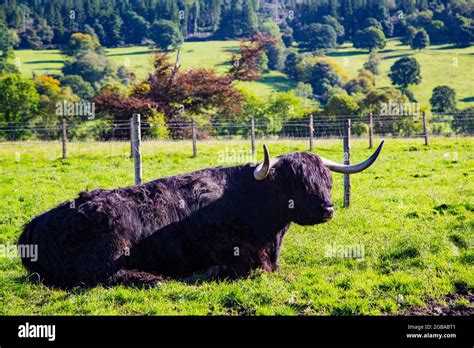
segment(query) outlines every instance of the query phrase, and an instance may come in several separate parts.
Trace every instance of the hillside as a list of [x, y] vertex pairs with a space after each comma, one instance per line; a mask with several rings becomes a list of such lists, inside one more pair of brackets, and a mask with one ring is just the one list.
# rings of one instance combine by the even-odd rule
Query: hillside
[[[239, 40], [227, 41], [188, 42], [183, 44], [180, 58], [182, 69], [195, 68], [212, 68], [221, 73], [226, 71], [233, 52], [237, 52], [239, 48]], [[15, 53], [17, 58], [19, 58], [21, 63], [20, 69], [23, 74], [30, 76], [34, 73], [38, 75], [45, 74], [59, 74], [64, 58], [58, 50], [17, 50]], [[150, 51], [148, 47], [141, 46], [107, 49], [107, 55], [118, 65], [128, 65], [130, 69], [135, 72], [138, 78], [145, 78], [147, 74], [151, 69], [150, 60]], [[250, 83], [240, 83], [243, 85], [261, 95], [265, 96], [273, 92], [279, 92], [286, 91], [295, 87], [297, 85], [284, 74], [277, 71], [271, 71], [263, 76], [262, 80]]]
[[[395, 61], [405, 56], [412, 56], [417, 59], [421, 66], [422, 83], [418, 85], [410, 87], [416, 97], [422, 105], [429, 105], [429, 100], [431, 96], [433, 88], [440, 85], [446, 85], [455, 89], [457, 94], [458, 107], [464, 108], [470, 105], [474, 105], [474, 80], [473, 76], [474, 66], [474, 46], [463, 48], [454, 48], [450, 45], [433, 45], [424, 50], [418, 51], [413, 50], [407, 45], [402, 45], [399, 40], [388, 40], [385, 48], [379, 52], [381, 56], [381, 62], [380, 66], [381, 74], [377, 76], [376, 83], [377, 87], [391, 86], [391, 82], [388, 76], [388, 72]], [[363, 64], [367, 61], [368, 55], [367, 51], [353, 48], [351, 44], [346, 44], [341, 48], [333, 50], [327, 54], [337, 60], [349, 73], [352, 76], [356, 75], [358, 70], [362, 68]]]
[[[413, 51], [409, 46], [403, 45], [397, 40], [388, 40], [386, 48], [380, 51], [381, 59], [381, 74], [377, 76], [376, 85], [382, 87], [390, 85], [390, 80], [387, 75], [392, 64], [398, 59], [404, 56], [410, 55], [415, 57], [421, 65], [422, 83], [417, 86], [413, 86], [412, 90], [422, 105], [429, 105], [429, 101], [433, 88], [438, 85], [446, 85], [455, 89], [457, 94], [458, 107], [463, 108], [474, 104], [474, 79], [471, 74], [474, 69], [474, 46], [463, 48], [454, 48], [449, 45], [434, 45], [422, 51]], [[182, 46], [181, 62], [182, 68], [204, 67], [213, 68], [223, 73], [226, 69], [232, 53], [239, 49], [239, 41], [226, 41], [188, 42]], [[26, 75], [59, 73], [62, 65], [63, 58], [58, 50], [16, 50], [16, 57], [20, 59], [21, 64], [20, 69]], [[108, 55], [117, 65], [129, 65], [139, 78], [144, 78], [150, 69], [149, 56], [150, 52], [147, 47], [136, 46], [134, 47], [107, 49]], [[369, 56], [367, 51], [353, 48], [351, 44], [346, 44], [341, 47], [330, 51], [327, 55], [337, 60], [348, 72], [350, 76], [355, 76]], [[255, 82], [242, 84], [264, 96], [274, 92], [285, 91], [294, 88], [296, 84], [283, 73], [273, 71], [264, 75], [263, 80]]]

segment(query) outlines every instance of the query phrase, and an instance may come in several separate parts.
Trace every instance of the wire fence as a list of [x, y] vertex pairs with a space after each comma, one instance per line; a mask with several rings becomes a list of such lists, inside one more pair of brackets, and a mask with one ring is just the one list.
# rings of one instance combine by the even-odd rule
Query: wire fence
[[[423, 112], [414, 115], [381, 115], [377, 114], [361, 115], [341, 115], [337, 116], [321, 115], [313, 115], [305, 117], [284, 119], [274, 118], [248, 118], [239, 120], [230, 118], [213, 118], [206, 120], [183, 118], [170, 120], [157, 123], [147, 119], [141, 119], [141, 135], [143, 140], [155, 139], [166, 140], [193, 140], [193, 135], [197, 140], [212, 139], [288, 139], [321, 138], [343, 138], [343, 126], [346, 119], [351, 119], [351, 129], [353, 137], [371, 137], [375, 135], [388, 137], [425, 138], [429, 136], [473, 135], [474, 131], [474, 113], [466, 112], [427, 115]], [[22, 122], [0, 122], [0, 143], [4, 143], [26, 140], [30, 141], [41, 140], [60, 140], [65, 136], [68, 141], [130, 141], [131, 131], [131, 125], [130, 120], [111, 121], [104, 119], [83, 120], [71, 118], [64, 120], [53, 117], [49, 124], [37, 124], [33, 121], [28, 123]]]
[[[22, 200], [30, 194], [32, 202], [56, 185], [65, 186], [72, 192], [78, 188], [67, 180], [69, 175], [67, 163], [58, 163], [57, 159], [73, 157], [87, 160], [84, 164], [78, 162], [74, 165], [87, 165], [87, 173], [97, 173], [97, 176], [85, 175], [81, 180], [81, 190], [100, 187], [103, 175], [111, 175], [110, 187], [122, 186], [126, 183], [141, 183], [142, 179], [169, 175], [170, 171], [158, 162], [145, 159], [143, 169], [141, 161], [142, 154], [156, 153], [156, 139], [166, 144], [160, 148], [175, 147], [193, 157], [208, 155], [209, 147], [199, 145], [207, 141], [226, 141], [226, 145], [217, 144], [213, 149], [220, 148], [219, 153], [223, 153], [225, 148], [247, 148], [243, 158], [236, 156], [229, 158], [229, 163], [220, 161], [214, 152], [216, 164], [239, 164], [256, 161], [256, 142], [269, 140], [273, 142], [294, 140], [300, 149], [312, 150], [313, 141], [342, 140], [339, 150], [332, 146], [327, 150], [318, 143], [317, 151], [333, 151], [332, 156], [345, 155], [341, 160], [351, 159], [350, 137], [366, 139], [368, 147], [378, 145], [375, 137], [420, 139], [420, 144], [430, 145], [430, 138], [438, 136], [472, 136], [474, 132], [474, 114], [466, 113], [421, 115], [386, 116], [378, 115], [335, 116], [317, 115], [295, 119], [266, 119], [250, 118], [243, 120], [229, 119], [213, 119], [206, 121], [189, 119], [173, 120], [159, 125], [146, 118], [122, 121], [62, 119], [56, 120], [49, 125], [31, 123], [0, 122], [0, 184], [7, 186], [13, 182], [18, 192], [5, 192], [0, 208], [3, 216], [8, 216], [9, 207], [15, 199]], [[348, 207], [351, 201], [350, 182], [348, 177], [344, 182], [344, 205]], [[185, 161], [189, 167], [180, 167], [170, 173], [178, 173], [199, 168], [199, 163], [193, 165]], [[129, 159], [134, 158], [130, 161], [120, 160], [121, 156]], [[167, 152], [158, 152], [165, 156]], [[31, 185], [36, 188], [32, 192]]]

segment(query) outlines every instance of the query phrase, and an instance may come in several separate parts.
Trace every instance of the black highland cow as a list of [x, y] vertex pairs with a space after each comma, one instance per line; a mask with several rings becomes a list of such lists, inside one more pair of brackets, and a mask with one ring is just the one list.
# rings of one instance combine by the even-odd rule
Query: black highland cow
[[312, 154], [296, 152], [271, 159], [265, 145], [265, 161], [257, 166], [250, 164], [224, 168], [217, 167], [190, 173], [158, 179], [144, 184], [111, 190], [101, 189], [80, 193], [78, 198], [64, 203], [36, 217], [26, 225], [18, 244], [37, 244], [38, 257], [36, 262], [24, 257], [22, 262], [30, 272], [37, 273], [44, 283], [62, 287], [81, 285], [92, 286], [97, 284], [112, 285], [120, 283], [133, 284], [151, 284], [165, 277], [186, 277], [198, 272], [209, 278], [233, 278], [246, 276], [257, 267], [269, 272], [279, 269], [278, 259], [284, 236], [291, 222], [303, 225], [312, 225], [328, 221], [333, 216], [333, 206], [330, 195], [332, 182], [330, 170], [350, 174], [365, 170], [377, 159], [382, 147], [383, 141], [373, 155], [366, 161], [356, 165], [341, 165]]

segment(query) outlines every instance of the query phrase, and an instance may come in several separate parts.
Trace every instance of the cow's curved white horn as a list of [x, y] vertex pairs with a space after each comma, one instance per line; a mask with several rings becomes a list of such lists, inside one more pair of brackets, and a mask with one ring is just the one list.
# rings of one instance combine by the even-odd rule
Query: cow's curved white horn
[[264, 161], [257, 166], [254, 171], [254, 176], [256, 180], [262, 180], [266, 178], [271, 168], [271, 166], [270, 155], [267, 147], [265, 143], [263, 146], [264, 152]]
[[352, 165], [348, 165], [340, 164], [324, 158], [320, 157], [324, 165], [330, 170], [339, 173], [348, 174], [352, 174], [360, 172], [368, 168], [375, 162], [381, 151], [384, 143], [384, 141], [382, 141], [374, 153], [365, 161], [358, 164]]

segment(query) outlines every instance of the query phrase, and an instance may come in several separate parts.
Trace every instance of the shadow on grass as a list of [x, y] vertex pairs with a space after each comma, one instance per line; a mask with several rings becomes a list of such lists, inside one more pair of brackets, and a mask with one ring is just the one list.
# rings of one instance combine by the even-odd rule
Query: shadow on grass
[[57, 63], [61, 64], [65, 61], [61, 60], [36, 60], [34, 61], [30, 61], [23, 64], [27, 64], [29, 65], [33, 64], [50, 64]]
[[369, 54], [369, 52], [359, 51], [351, 51], [347, 52], [339, 51], [334, 51], [336, 52], [332, 52], [325, 54], [328, 56], [333, 57], [337, 57], [354, 56], [365, 55]]
[[399, 54], [386, 56], [381, 59], [387, 60], [388, 59], [394, 59], [408, 56], [411, 54], [407, 53], [403, 53], [405, 54]]
[[470, 97], [467, 97], [459, 100], [462, 102], [474, 102], [474, 96]]
[[238, 47], [224, 46], [226, 47], [223, 47], [224, 52], [238, 54], [240, 52], [240, 48]]
[[462, 45], [452, 44], [454, 45], [449, 45], [441, 47], [436, 48], [432, 48], [432, 50], [445, 50], [460, 49], [469, 47], [471, 47], [466, 45]]

